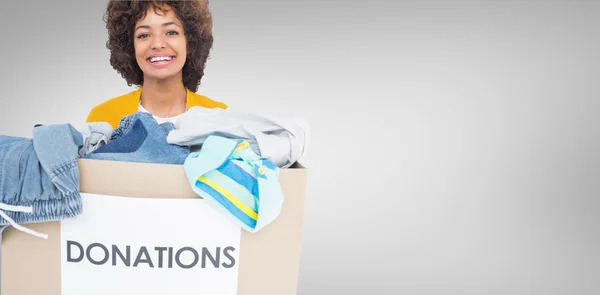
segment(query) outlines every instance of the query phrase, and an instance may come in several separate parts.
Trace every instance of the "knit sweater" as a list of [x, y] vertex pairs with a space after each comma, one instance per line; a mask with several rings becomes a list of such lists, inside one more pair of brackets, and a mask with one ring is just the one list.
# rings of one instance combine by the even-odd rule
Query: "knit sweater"
[[[111, 99], [94, 107], [90, 112], [86, 120], [86, 123], [95, 122], [108, 122], [113, 128], [117, 128], [121, 119], [126, 116], [138, 111], [138, 110], [142, 88], [140, 88], [128, 93]], [[188, 89], [186, 97], [187, 101], [187, 109], [188, 109], [194, 106], [199, 106], [209, 108], [214, 108], [218, 107], [226, 110], [228, 106], [224, 103], [212, 100], [205, 96], [197, 94]]]

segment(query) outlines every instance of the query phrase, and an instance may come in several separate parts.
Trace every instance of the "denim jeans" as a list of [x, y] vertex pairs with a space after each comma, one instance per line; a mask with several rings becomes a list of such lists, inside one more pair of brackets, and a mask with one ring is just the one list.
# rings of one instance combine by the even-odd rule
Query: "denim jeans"
[[82, 147], [83, 141], [82, 134], [68, 124], [38, 126], [33, 129], [33, 138], [0, 135], [0, 225], [12, 225], [17, 229], [47, 239], [46, 235], [37, 233], [20, 225], [22, 223], [32, 223], [54, 221], [78, 215], [82, 210], [82, 204], [79, 190], [80, 178], [78, 164], [79, 151]]
[[188, 147], [170, 144], [166, 140], [168, 133], [176, 127], [170, 122], [158, 124], [151, 114], [144, 112], [137, 112], [123, 118], [120, 122], [118, 127], [114, 131], [109, 142], [100, 148], [84, 156], [83, 158], [92, 159], [117, 161], [150, 163], [169, 164], [183, 164], [190, 151]]

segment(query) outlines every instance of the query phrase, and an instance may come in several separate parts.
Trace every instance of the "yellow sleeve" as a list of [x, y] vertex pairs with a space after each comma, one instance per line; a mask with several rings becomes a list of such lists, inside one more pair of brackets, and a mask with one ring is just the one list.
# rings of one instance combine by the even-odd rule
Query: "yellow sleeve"
[[110, 104], [103, 103], [92, 108], [86, 119], [86, 123], [95, 122], [108, 122], [115, 130], [118, 126], [121, 118], [118, 111], [113, 108]]

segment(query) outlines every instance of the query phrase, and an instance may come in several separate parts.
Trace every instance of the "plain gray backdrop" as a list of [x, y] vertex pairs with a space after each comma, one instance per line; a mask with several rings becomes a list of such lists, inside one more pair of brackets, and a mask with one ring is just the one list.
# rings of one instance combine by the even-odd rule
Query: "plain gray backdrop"
[[[215, 42], [199, 93], [234, 106], [268, 115], [305, 117], [311, 125], [311, 146], [303, 161], [309, 174], [298, 294], [600, 294], [600, 141], [597, 129], [600, 122], [600, 1], [314, 1], [217, 0], [209, 4], [213, 13]], [[35, 124], [71, 123], [79, 128], [94, 105], [132, 90], [110, 66], [103, 17], [106, 1], [3, 1], [0, 34], [2, 58], [0, 121], [0, 134], [30, 136]]]

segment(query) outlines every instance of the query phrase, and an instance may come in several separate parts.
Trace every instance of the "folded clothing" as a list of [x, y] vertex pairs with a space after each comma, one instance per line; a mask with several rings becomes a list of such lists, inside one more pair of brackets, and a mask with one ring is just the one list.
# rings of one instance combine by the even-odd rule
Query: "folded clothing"
[[253, 152], [248, 141], [231, 139], [218, 136], [209, 136], [204, 143], [200, 151], [190, 153], [184, 164], [184, 169], [189, 183], [193, 191], [203, 198], [216, 209], [223, 213], [246, 230], [253, 233], [258, 231], [274, 221], [279, 215], [284, 201], [284, 197], [279, 181], [280, 168], [270, 161], [259, 156]]
[[229, 108], [225, 110], [217, 108], [213, 109], [196, 106], [191, 108], [178, 119], [173, 130], [167, 135], [167, 143], [191, 147], [194, 152], [212, 135], [233, 139], [242, 139], [248, 141], [253, 151], [281, 168], [288, 168], [300, 159], [307, 151], [309, 140], [309, 126], [305, 119], [297, 118], [278, 118], [238, 111], [233, 108]]
[[137, 112], [123, 118], [112, 134], [109, 142], [96, 150], [82, 157], [90, 159], [148, 163], [169, 164], [183, 164], [190, 151], [188, 147], [176, 145], [168, 144], [166, 140], [168, 133], [175, 128], [173, 123], [167, 122], [159, 125], [150, 113], [143, 112]]
[[76, 216], [82, 212], [82, 204], [79, 190], [80, 178], [78, 164], [79, 151], [83, 145], [83, 139], [81, 133], [68, 124], [36, 126], [33, 131], [33, 137], [29, 138], [0, 135], [0, 225], [12, 225], [17, 229], [44, 238], [48, 236], [44, 234], [37, 233], [20, 225], [26, 223], [33, 223], [55, 221]]
[[83, 137], [83, 147], [80, 149], [79, 156], [82, 157], [98, 149], [109, 142], [112, 134], [114, 131], [112, 127], [109, 123], [105, 122], [92, 122], [86, 124], [80, 131]]

